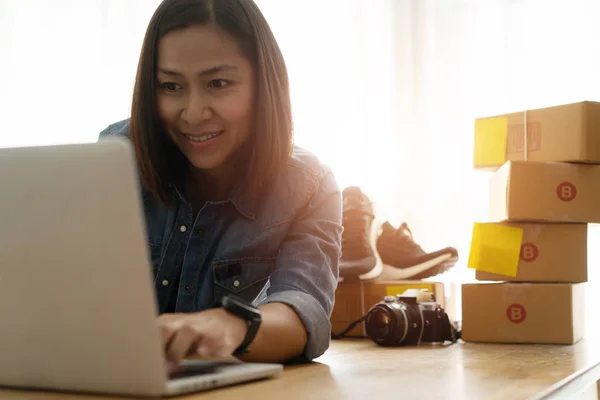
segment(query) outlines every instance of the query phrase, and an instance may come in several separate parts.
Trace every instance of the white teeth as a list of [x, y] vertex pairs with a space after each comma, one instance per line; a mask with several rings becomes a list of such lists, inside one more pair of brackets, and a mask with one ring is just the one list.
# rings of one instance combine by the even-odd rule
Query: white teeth
[[220, 135], [222, 133], [220, 132], [212, 134], [200, 137], [188, 136], [185, 137], [192, 141], [197, 142], [203, 142], [211, 139]]

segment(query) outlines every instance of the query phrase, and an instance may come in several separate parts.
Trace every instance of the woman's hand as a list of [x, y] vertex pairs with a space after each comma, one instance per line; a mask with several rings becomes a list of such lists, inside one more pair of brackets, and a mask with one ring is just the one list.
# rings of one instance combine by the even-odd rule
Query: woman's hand
[[196, 313], [186, 314], [164, 314], [158, 317], [158, 323], [162, 333], [166, 358], [169, 363], [176, 367], [185, 357], [196, 356], [203, 358], [230, 356], [240, 346], [244, 339], [247, 331], [247, 325], [245, 321], [221, 308], [217, 308]]
[[[158, 322], [163, 335], [164, 346], [167, 363], [167, 371], [174, 372], [181, 361], [187, 357], [217, 358], [231, 356], [236, 349], [240, 346], [247, 333], [247, 325], [245, 321], [221, 308], [217, 308], [196, 313], [186, 314], [164, 314], [158, 317]], [[254, 340], [249, 347], [249, 352], [240, 357], [243, 361], [252, 362], [270, 362], [281, 363], [301, 354], [306, 345], [308, 338], [308, 334], [300, 318], [292, 308], [282, 303], [273, 302], [259, 306], [261, 313], [262, 322]]]

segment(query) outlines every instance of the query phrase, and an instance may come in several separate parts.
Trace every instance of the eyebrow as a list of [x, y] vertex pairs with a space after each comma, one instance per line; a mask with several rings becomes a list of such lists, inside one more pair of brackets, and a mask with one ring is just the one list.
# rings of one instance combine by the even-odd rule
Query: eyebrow
[[[234, 70], [238, 70], [236, 66], [225, 64], [219, 65], [203, 71], [198, 74], [198, 76], [203, 77], [215, 74], [216, 73]], [[159, 73], [170, 76], [181, 76], [181, 74], [177, 72], [162, 68], [159, 68], [158, 71]]]

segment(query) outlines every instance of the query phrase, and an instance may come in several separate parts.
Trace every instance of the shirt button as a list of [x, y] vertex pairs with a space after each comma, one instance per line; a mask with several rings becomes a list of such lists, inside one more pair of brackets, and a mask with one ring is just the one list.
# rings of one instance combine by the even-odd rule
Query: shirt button
[[235, 280], [233, 283], [233, 286], [237, 288], [238, 286], [239, 288], [240, 284], [239, 280]]
[[189, 285], [185, 285], [185, 286], [184, 288], [186, 292], [190, 292], [191, 290], [191, 286]]
[[169, 285], [169, 281], [167, 280], [163, 280], [162, 283], [163, 286], [167, 286]]
[[180, 231], [183, 233], [187, 231], [187, 227], [185, 225], [181, 225], [180, 227]]

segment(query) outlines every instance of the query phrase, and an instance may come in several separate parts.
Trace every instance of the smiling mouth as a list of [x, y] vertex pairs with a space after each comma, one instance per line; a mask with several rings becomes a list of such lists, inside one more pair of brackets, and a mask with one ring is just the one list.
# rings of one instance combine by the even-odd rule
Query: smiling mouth
[[181, 134], [189, 140], [195, 142], [199, 143], [207, 141], [215, 138], [219, 136], [224, 132], [222, 131], [218, 132], [212, 133], [206, 135], [198, 136], [194, 136], [185, 134]]

